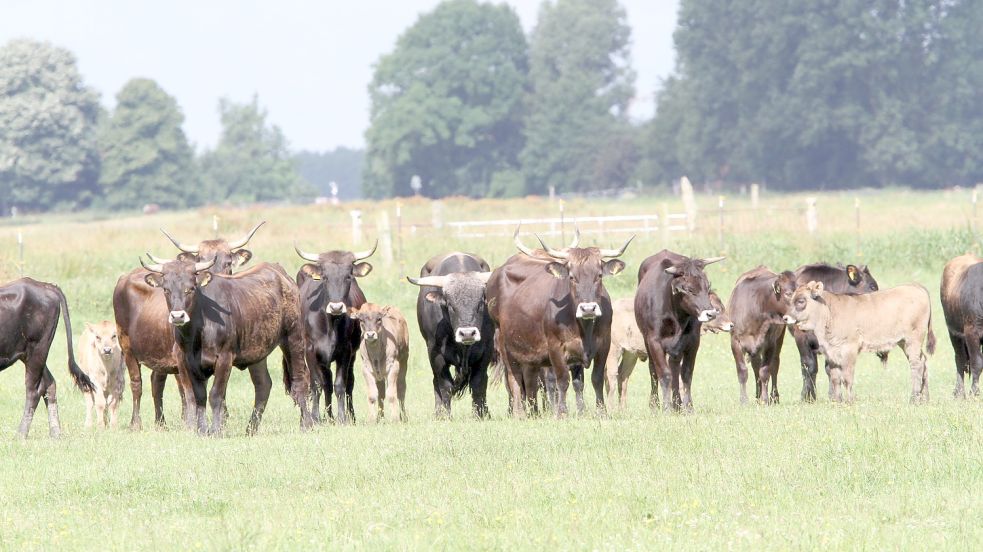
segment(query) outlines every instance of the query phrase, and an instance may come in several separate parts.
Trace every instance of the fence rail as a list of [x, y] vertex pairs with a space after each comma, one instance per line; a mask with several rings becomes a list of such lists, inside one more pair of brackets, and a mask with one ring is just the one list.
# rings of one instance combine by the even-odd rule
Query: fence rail
[[[582, 233], [595, 233], [599, 234], [623, 232], [640, 232], [651, 233], [666, 230], [670, 232], [686, 231], [688, 227], [685, 223], [688, 218], [685, 214], [648, 214], [644, 215], [626, 215], [559, 217], [487, 220], [469, 221], [452, 221], [445, 224], [453, 229], [457, 237], [467, 238], [472, 237], [499, 237], [512, 235], [513, 229], [521, 225], [526, 227], [547, 226], [546, 230], [538, 232], [543, 235], [560, 235], [565, 233], [565, 226], [569, 224], [578, 227]], [[659, 222], [665, 219], [665, 229]], [[636, 223], [628, 226], [617, 223]], [[673, 221], [682, 221], [682, 224], [673, 224]], [[486, 229], [479, 232], [475, 229]]]

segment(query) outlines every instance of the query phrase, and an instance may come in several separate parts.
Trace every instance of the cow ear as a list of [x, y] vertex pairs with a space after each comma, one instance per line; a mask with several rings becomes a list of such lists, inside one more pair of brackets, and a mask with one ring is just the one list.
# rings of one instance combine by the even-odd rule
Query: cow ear
[[565, 264], [556, 262], [551, 262], [546, 266], [546, 270], [556, 278], [560, 279], [564, 279], [569, 277], [569, 269]]
[[781, 282], [780, 279], [776, 279], [773, 285], [773, 289], [776, 296], [776, 297], [780, 298], [782, 294]]
[[87, 322], [84, 326], [85, 326], [85, 330], [90, 332], [95, 333], [95, 331], [91, 325], [91, 324]]
[[612, 259], [604, 263], [603, 274], [607, 276], [609, 275], [612, 276], [616, 275], [622, 272], [626, 265], [622, 260], [618, 259]]
[[206, 271], [200, 273], [196, 275], [197, 282], [199, 287], [205, 287], [211, 282], [212, 278], [212, 274]]
[[870, 276], [870, 273], [868, 265], [867, 266], [866, 264], [861, 267], [861, 271], [865, 274], [869, 276]]
[[371, 272], [373, 268], [371, 264], [366, 262], [360, 262], [353, 267], [353, 275], [356, 277], [363, 277], [367, 275]]
[[181, 252], [175, 259], [184, 262], [198, 262], [198, 257], [195, 253]]
[[426, 293], [425, 299], [431, 303], [440, 304], [442, 300], [442, 294], [437, 291], [431, 291]]
[[382, 309], [382, 313], [384, 316], [388, 316], [390, 314], [392, 307], [391, 305], [387, 305]]
[[819, 299], [824, 289], [824, 285], [823, 282], [813, 282], [810, 286], [810, 294], [813, 299]]
[[849, 283], [852, 285], [856, 285], [860, 283], [860, 273], [859, 268], [851, 264], [846, 266], [846, 271]]
[[162, 276], [157, 273], [150, 273], [145, 276], [145, 282], [150, 286], [156, 288], [161, 287], [162, 283]]
[[348, 313], [351, 319], [356, 320], [358, 319], [358, 315], [359, 313], [358, 309], [354, 307], [350, 307], [348, 311]]
[[239, 249], [233, 253], [234, 259], [233, 263], [233, 267], [237, 267], [242, 266], [249, 262], [253, 255], [250, 250], [243, 249]]
[[301, 270], [310, 277], [315, 280], [321, 280], [322, 277], [319, 268], [313, 264], [307, 263], [302, 266]]

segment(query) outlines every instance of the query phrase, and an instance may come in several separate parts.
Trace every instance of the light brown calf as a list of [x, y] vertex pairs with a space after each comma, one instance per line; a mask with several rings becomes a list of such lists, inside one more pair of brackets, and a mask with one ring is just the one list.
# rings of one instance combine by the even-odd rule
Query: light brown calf
[[931, 305], [928, 291], [921, 285], [911, 284], [861, 295], [837, 294], [825, 291], [823, 283], [811, 281], [797, 289], [791, 299], [791, 307], [785, 316], [786, 322], [796, 324], [798, 328], [814, 332], [821, 349], [830, 364], [831, 396], [833, 400], [852, 402], [855, 361], [860, 352], [886, 353], [896, 346], [901, 347], [911, 366], [912, 402], [928, 401], [926, 356], [922, 348], [923, 342], [928, 353], [933, 355], [936, 341], [931, 325]]
[[401, 312], [395, 307], [365, 303], [359, 308], [350, 310], [350, 316], [360, 324], [362, 333], [362, 343], [360, 351], [364, 379], [366, 383], [369, 406], [368, 415], [371, 422], [385, 416], [385, 411], [383, 407], [384, 402], [391, 417], [398, 415], [401, 421], [407, 421], [404, 404], [406, 387], [406, 371], [409, 347], [407, 324]]
[[116, 323], [108, 321], [103, 321], [95, 324], [86, 324], [79, 342], [79, 364], [83, 372], [87, 374], [95, 386], [93, 392], [84, 392], [86, 407], [85, 427], [92, 427], [94, 418], [98, 427], [106, 427], [106, 415], [108, 409], [109, 425], [117, 428], [118, 410], [123, 390], [125, 369], [122, 354], [118, 340]]

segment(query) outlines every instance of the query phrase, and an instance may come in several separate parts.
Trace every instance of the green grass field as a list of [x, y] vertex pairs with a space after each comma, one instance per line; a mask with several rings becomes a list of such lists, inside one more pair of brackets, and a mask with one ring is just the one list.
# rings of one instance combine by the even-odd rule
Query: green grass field
[[[932, 293], [939, 350], [929, 362], [931, 403], [910, 406], [908, 366], [898, 350], [885, 371], [871, 354], [858, 365], [855, 405], [833, 405], [825, 398], [826, 375], [819, 375], [820, 400], [815, 404], [800, 403], [801, 378], [794, 344], [787, 339], [780, 378], [780, 406], [739, 406], [735, 371], [726, 335], [705, 336], [694, 379], [694, 415], [650, 414], [647, 369], [635, 367], [628, 411], [602, 419], [594, 416], [508, 420], [504, 387], [490, 388], [491, 421], [470, 419], [470, 398], [456, 402], [453, 421], [434, 421], [430, 370], [415, 319], [416, 287], [399, 282], [399, 262], [373, 257], [375, 271], [360, 282], [371, 302], [396, 304], [409, 318], [411, 337], [407, 424], [324, 426], [302, 434], [296, 409], [277, 385], [257, 437], [243, 435], [253, 397], [247, 373], [235, 373], [230, 384], [228, 429], [226, 438], [203, 438], [180, 429], [177, 389], [171, 379], [165, 397], [171, 430], [84, 431], [82, 398], [67, 374], [64, 338], [60, 326], [48, 362], [58, 382], [64, 438], [49, 440], [42, 404], [26, 442], [13, 437], [25, 400], [21, 364], [0, 373], [0, 549], [426, 549], [651, 549], [660, 544], [685, 549], [975, 549], [983, 539], [983, 527], [976, 519], [983, 474], [983, 404], [953, 399], [954, 367], [937, 293], [942, 266], [952, 256], [977, 248], [968, 191], [928, 193], [893, 191], [862, 195], [859, 242], [852, 194], [818, 194], [820, 229], [816, 237], [804, 234], [804, 196], [765, 196], [757, 211], [743, 197], [728, 198], [721, 244], [716, 197], [701, 196], [699, 225], [694, 235], [672, 234], [668, 246], [681, 253], [705, 256], [727, 254], [729, 259], [706, 270], [725, 301], [738, 274], [761, 263], [780, 270], [819, 260], [867, 263], [883, 288], [911, 281], [923, 282]], [[175, 251], [156, 229], [163, 226], [186, 242], [211, 237], [211, 217], [218, 214], [223, 235], [236, 237], [261, 218], [269, 221], [250, 245], [256, 259], [280, 262], [293, 275], [302, 262], [291, 250], [294, 239], [304, 249], [365, 248], [375, 236], [376, 214], [395, 205], [359, 203], [366, 221], [363, 243], [352, 245], [347, 207], [215, 209], [101, 220], [93, 215], [26, 218], [0, 225], [0, 276], [7, 281], [17, 276], [16, 232], [24, 232], [26, 275], [60, 284], [68, 297], [76, 335], [84, 322], [112, 318], [111, 293], [118, 276], [134, 267], [144, 250], [168, 257]], [[403, 202], [405, 273], [415, 274], [431, 254], [454, 250], [475, 251], [497, 265], [514, 251], [510, 236], [462, 240], [445, 229], [430, 229], [431, 207], [424, 199]], [[544, 199], [508, 201], [445, 200], [446, 220], [553, 215], [557, 208]], [[643, 198], [631, 200], [573, 201], [566, 204], [566, 216], [658, 212], [663, 201], [679, 212], [675, 199]], [[640, 235], [624, 257], [630, 268], [606, 284], [614, 298], [633, 294], [638, 263], [667, 244], [657, 232]], [[610, 229], [601, 237], [586, 235], [582, 243], [614, 246], [627, 236]], [[356, 367], [356, 416], [365, 418], [364, 383]], [[148, 428], [153, 415], [146, 370], [143, 421]], [[275, 382], [279, 381], [279, 352], [269, 362]], [[120, 418], [128, 422], [131, 402], [127, 391]]]

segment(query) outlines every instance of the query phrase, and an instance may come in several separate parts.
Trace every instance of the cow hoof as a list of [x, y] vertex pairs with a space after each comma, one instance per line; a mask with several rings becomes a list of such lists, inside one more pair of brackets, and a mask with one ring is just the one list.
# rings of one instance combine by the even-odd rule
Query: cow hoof
[[142, 426], [141, 422], [137, 421], [135, 422], [131, 422], [129, 429], [132, 431], [142, 431]]
[[57, 427], [54, 427], [49, 429], [49, 434], [50, 438], [55, 439], [60, 439], [62, 435], [61, 429]]

